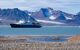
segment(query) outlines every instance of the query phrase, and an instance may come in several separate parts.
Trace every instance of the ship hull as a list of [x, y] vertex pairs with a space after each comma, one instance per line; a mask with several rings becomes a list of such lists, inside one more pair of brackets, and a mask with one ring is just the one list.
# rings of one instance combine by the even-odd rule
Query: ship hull
[[13, 28], [40, 28], [42, 26], [40, 25], [27, 25], [15, 24], [11, 24], [9, 25]]

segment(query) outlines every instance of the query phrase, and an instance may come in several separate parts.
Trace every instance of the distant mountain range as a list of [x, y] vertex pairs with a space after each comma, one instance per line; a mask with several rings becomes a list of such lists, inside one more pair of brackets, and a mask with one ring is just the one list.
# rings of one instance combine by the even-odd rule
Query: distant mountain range
[[19, 21], [19, 20], [23, 20], [27, 21], [29, 14], [32, 14], [29, 16], [32, 16], [34, 18], [43, 25], [59, 25], [72, 26], [76, 26], [80, 25], [80, 12], [75, 15], [74, 14], [70, 14], [65, 12], [63, 12], [59, 10], [55, 10], [51, 8], [47, 7], [49, 8], [42, 8], [38, 11], [34, 12], [30, 12], [26, 10], [24, 11], [17, 9], [19, 8], [9, 9], [0, 9], [0, 24], [6, 24], [15, 23]]

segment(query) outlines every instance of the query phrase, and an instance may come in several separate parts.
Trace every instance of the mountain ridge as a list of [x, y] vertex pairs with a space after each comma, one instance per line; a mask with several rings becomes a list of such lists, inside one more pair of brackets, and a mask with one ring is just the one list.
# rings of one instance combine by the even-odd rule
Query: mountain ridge
[[[80, 17], [80, 12], [77, 14], [76, 15], [67, 13], [59, 10], [55, 10], [52, 8], [48, 8], [50, 7], [46, 8], [42, 8], [38, 11], [34, 12], [30, 12], [26, 10], [24, 11], [17, 9], [19, 8], [9, 9], [0, 9], [0, 24], [8, 24], [18, 22], [20, 20], [26, 20], [27, 21], [29, 15], [27, 14], [31, 14], [31, 16], [37, 20], [39, 21], [37, 22], [39, 22], [43, 25], [44, 25], [49, 24], [43, 21], [45, 21], [58, 22], [63, 23], [65, 24], [59, 24], [57, 23], [57, 25], [80, 25], [80, 21], [79, 23]], [[51, 23], [50, 25], [55, 25], [55, 23]], [[42, 23], [41, 21], [42, 19]], [[46, 23], [47, 24], [45, 24], [45, 23]]]

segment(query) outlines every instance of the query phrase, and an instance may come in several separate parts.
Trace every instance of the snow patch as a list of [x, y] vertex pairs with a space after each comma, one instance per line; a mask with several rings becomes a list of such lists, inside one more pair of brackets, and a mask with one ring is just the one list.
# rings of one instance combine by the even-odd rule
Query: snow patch
[[4, 19], [0, 19], [0, 21], [2, 20]]
[[67, 19], [71, 19], [73, 18], [67, 17], [65, 18]]
[[38, 20], [36, 21], [46, 23], [57, 24], [64, 24], [64, 23], [53, 21], [42, 20]]
[[50, 15], [49, 19], [53, 20], [57, 18], [53, 16], [51, 16]]
[[28, 15], [31, 16], [30, 12]]

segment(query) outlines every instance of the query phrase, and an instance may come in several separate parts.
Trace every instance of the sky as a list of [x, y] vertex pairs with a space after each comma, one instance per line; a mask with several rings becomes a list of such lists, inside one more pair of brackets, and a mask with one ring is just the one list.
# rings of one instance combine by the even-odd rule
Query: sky
[[35, 11], [37, 11], [41, 8], [51, 7], [52, 8], [55, 10], [60, 10], [68, 13], [75, 14], [79, 12], [80, 12], [80, 0], [0, 0], [0, 8], [4, 9], [7, 8], [5, 9], [10, 8], [18, 8], [22, 10]]

